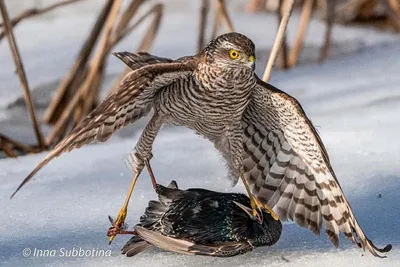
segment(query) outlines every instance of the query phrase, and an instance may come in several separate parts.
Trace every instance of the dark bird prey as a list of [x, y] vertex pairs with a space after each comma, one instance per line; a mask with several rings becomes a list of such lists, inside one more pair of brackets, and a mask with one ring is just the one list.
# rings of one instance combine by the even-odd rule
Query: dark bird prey
[[133, 69], [124, 79], [115, 92], [111, 94], [64, 138], [26, 178], [18, 188], [17, 192], [37, 172], [52, 159], [63, 153], [96, 141], [103, 142], [122, 127], [137, 120], [153, 111], [152, 117], [142, 134], [132, 155], [134, 176], [125, 202], [117, 218], [115, 227], [119, 229], [126, 217], [128, 203], [137, 179], [145, 165], [149, 171], [155, 187], [155, 182], [149, 162], [152, 156], [152, 145], [160, 128], [164, 124], [182, 125], [193, 130], [213, 143], [226, 160], [230, 177], [235, 184], [241, 178], [250, 197], [250, 201], [254, 217], [259, 209], [273, 207], [282, 220], [289, 219], [319, 235], [323, 224], [327, 235], [336, 247], [339, 243], [339, 232], [343, 232], [346, 237], [376, 256], [391, 249], [390, 245], [380, 250], [367, 238], [356, 219], [335, 175], [326, 150], [318, 134], [296, 99], [259, 79], [254, 72], [255, 64], [255, 48], [253, 42], [240, 33], [229, 33], [220, 36], [210, 42], [198, 55], [185, 57], [175, 60], [157, 57], [144, 53], [135, 54], [123, 53], [115, 54]]
[[159, 201], [150, 201], [145, 213], [140, 219], [140, 223], [134, 227], [135, 236], [130, 239], [122, 249], [123, 254], [130, 257], [154, 246], [167, 250], [186, 254], [225, 257], [233, 256], [251, 251], [256, 247], [273, 245], [279, 240], [282, 230], [282, 223], [266, 210], [259, 213], [260, 217], [253, 216], [249, 198], [245, 194], [233, 193], [222, 193], [201, 189], [179, 190], [174, 180], [168, 187], [157, 185], [156, 190]]

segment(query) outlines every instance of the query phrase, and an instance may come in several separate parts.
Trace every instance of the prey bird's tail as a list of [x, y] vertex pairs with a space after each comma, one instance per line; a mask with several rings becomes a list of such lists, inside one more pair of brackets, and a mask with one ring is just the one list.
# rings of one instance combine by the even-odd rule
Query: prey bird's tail
[[140, 221], [141, 225], [146, 228], [150, 228], [154, 229], [159, 227], [160, 220], [167, 210], [169, 206], [176, 194], [177, 193], [182, 191], [178, 189], [177, 183], [174, 181], [172, 181], [167, 188], [157, 183], [157, 192], [159, 201], [153, 200], [149, 201], [149, 203], [145, 211], [144, 215], [141, 216]]
[[[159, 194], [160, 201], [151, 200], [148, 205], [145, 211], [145, 214], [141, 216], [139, 226], [152, 230], [159, 231], [161, 226], [160, 221], [162, 217], [165, 213], [169, 204], [171, 200], [168, 201], [166, 196], [160, 195], [160, 192], [156, 192]], [[152, 247], [153, 245], [144, 240], [139, 236], [135, 235], [126, 243], [122, 249], [122, 254], [124, 254], [128, 257], [131, 257]], [[167, 188], [157, 184], [157, 187], [162, 193], [166, 191], [171, 190], [182, 191], [178, 189], [177, 182], [172, 181]]]
[[131, 257], [136, 255], [154, 246], [138, 236], [133, 236], [123, 247], [121, 250], [122, 252], [123, 255], [124, 253], [127, 257]]

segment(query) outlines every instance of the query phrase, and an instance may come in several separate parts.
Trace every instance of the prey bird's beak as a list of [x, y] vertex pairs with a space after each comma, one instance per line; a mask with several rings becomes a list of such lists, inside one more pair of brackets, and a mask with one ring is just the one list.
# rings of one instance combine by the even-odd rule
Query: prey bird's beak
[[252, 219], [260, 223], [260, 225], [263, 221], [262, 211], [257, 212], [257, 215], [255, 216], [254, 217], [252, 208], [246, 206], [242, 204], [235, 201], [232, 202], [237, 205], [239, 207]]

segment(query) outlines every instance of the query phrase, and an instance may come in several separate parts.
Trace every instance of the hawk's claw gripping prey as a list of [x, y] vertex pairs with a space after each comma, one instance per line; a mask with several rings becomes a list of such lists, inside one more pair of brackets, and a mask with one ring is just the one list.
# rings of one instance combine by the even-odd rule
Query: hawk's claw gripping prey
[[112, 226], [112, 227], [109, 228], [107, 232], [107, 236], [109, 237], [109, 245], [111, 244], [116, 235], [125, 234], [129, 234], [134, 235], [135, 233], [135, 231], [130, 231], [126, 230], [128, 227], [129, 226], [125, 223], [121, 223], [117, 224], [115, 220], [110, 216], [108, 216], [110, 222]]
[[263, 204], [259, 201], [257, 199], [253, 194], [250, 194], [250, 204], [252, 208], [252, 210], [253, 216], [258, 217], [259, 217], [261, 222], [262, 222], [263, 218], [262, 217], [262, 212], [260, 211], [263, 211], [271, 214], [271, 217], [275, 220], [279, 220], [279, 218], [277, 214], [269, 207], [268, 206]]

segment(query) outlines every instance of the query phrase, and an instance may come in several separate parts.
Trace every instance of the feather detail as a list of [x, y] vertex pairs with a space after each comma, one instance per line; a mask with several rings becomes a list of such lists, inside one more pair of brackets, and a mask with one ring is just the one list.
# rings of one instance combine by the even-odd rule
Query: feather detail
[[254, 193], [260, 201], [274, 208], [282, 220], [288, 219], [292, 220], [301, 226], [309, 229], [316, 234], [320, 233], [323, 221], [325, 228], [325, 232], [332, 243], [337, 247], [339, 243], [339, 232], [343, 232], [346, 237], [369, 251], [375, 256], [382, 257], [379, 253], [388, 252], [391, 248], [391, 244], [382, 249], [377, 249], [366, 236], [357, 221], [332, 169], [327, 152], [317, 132], [299, 104], [294, 98], [266, 83], [259, 80], [258, 84], [252, 93], [250, 102], [243, 116], [242, 125], [244, 129], [244, 151], [243, 160], [246, 179], [252, 187]]
[[49, 153], [23, 181], [12, 195], [11, 198], [43, 167], [50, 161], [61, 154], [94, 142], [104, 142], [110, 138], [116, 131], [130, 123], [132, 123], [149, 113], [152, 108], [154, 97], [159, 90], [172, 83], [177, 79], [189, 76], [193, 73], [196, 63], [195, 59], [192, 61], [186, 61], [183, 63], [161, 63], [145, 66], [137, 70], [131, 72], [123, 79], [115, 92], [106, 97], [106, 99], [82, 121]]

